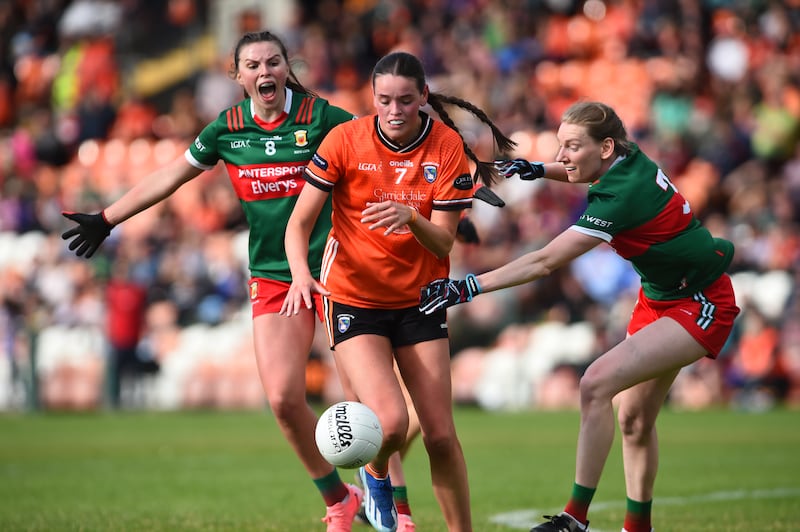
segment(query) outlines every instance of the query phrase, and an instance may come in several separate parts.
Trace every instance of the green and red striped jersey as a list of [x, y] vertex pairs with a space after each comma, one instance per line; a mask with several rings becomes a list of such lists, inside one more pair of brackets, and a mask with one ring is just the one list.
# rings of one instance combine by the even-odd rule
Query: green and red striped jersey
[[644, 294], [654, 300], [671, 300], [689, 296], [706, 287], [723, 274], [731, 262], [734, 251], [734, 245], [727, 240], [713, 237], [694, 215], [688, 203], [660, 168], [634, 144], [629, 155], [616, 161], [611, 168], [589, 187], [587, 208], [572, 229], [600, 238], [609, 243], [619, 255], [630, 261], [641, 278]]
[[[252, 275], [286, 282], [292, 281], [284, 246], [285, 227], [300, 192], [305, 184], [303, 176], [304, 169], [324, 137], [334, 126], [355, 118], [351, 113], [331, 105], [326, 100], [287, 89], [284, 116], [275, 122], [266, 123], [256, 117], [249, 98], [221, 112], [217, 119], [205, 127], [185, 153], [190, 164], [205, 170], [211, 169], [220, 160], [224, 161], [229, 178], [244, 210], [250, 228], [249, 243], [249, 267]], [[311, 235], [308, 260], [312, 273], [318, 278], [325, 243], [331, 224], [330, 200], [320, 215]]]

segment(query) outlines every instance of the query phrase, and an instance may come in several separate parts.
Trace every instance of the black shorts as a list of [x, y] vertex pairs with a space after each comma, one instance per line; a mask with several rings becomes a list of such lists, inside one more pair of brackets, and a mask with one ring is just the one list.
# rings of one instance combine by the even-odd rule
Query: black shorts
[[325, 309], [325, 324], [332, 350], [340, 342], [359, 335], [372, 334], [388, 338], [393, 348], [411, 345], [435, 339], [449, 338], [445, 309], [426, 315], [420, 311], [417, 306], [401, 309], [373, 309], [356, 307], [335, 302], [324, 297]]

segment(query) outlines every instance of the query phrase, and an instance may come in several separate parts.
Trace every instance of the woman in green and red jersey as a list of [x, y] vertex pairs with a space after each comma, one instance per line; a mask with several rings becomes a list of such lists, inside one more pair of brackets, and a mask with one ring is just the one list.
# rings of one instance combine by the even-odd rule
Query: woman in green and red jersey
[[[314, 433], [317, 417], [306, 401], [305, 374], [315, 328], [315, 312], [320, 313], [320, 307], [301, 309], [296, 317], [280, 316], [279, 311], [291, 283], [291, 275], [284, 251], [284, 228], [304, 184], [303, 171], [325, 135], [336, 125], [354, 119], [353, 115], [317, 97], [300, 83], [290, 67], [286, 47], [275, 34], [265, 31], [244, 34], [235, 47], [233, 76], [247, 95], [241, 102], [221, 112], [217, 119], [206, 126], [184, 154], [174, 161], [144, 178], [118, 200], [97, 214], [63, 213], [79, 224], [62, 235], [78, 256], [91, 257], [113, 228], [134, 215], [167, 198], [182, 185], [223, 161], [250, 227], [249, 248], [250, 288], [257, 367], [269, 404], [279, 426], [318, 488], [327, 506], [326, 521], [330, 532], [349, 531], [362, 499], [360, 488], [343, 483], [336, 470], [320, 454], [315, 444]], [[319, 277], [322, 252], [330, 225], [330, 203], [326, 202], [321, 216], [312, 231], [306, 261], [315, 277]]]
[[730, 277], [725, 273], [734, 253], [732, 242], [713, 237], [694, 216], [689, 205], [658, 166], [628, 140], [625, 127], [614, 110], [601, 102], [578, 102], [565, 111], [557, 135], [560, 145], [555, 163], [529, 162], [523, 159], [495, 162], [501, 175], [529, 180], [541, 177], [589, 185], [588, 206], [577, 222], [543, 247], [494, 270], [462, 280], [439, 279], [421, 290], [420, 309], [430, 313], [470, 300], [478, 294], [530, 282], [543, 277], [605, 241], [621, 256], [630, 261], [641, 278], [641, 289], [627, 331], [627, 338], [594, 361], [587, 369], [580, 382], [581, 422], [577, 445], [576, 471], [572, 494], [562, 513], [531, 529], [536, 532], [584, 531], [588, 529], [588, 510], [612, 444], [615, 432], [613, 399], [617, 397], [627, 495], [627, 509], [623, 530], [627, 532], [650, 532], [652, 499], [658, 460], [656, 418], [679, 369], [706, 356], [715, 358], [727, 340], [738, 312]]

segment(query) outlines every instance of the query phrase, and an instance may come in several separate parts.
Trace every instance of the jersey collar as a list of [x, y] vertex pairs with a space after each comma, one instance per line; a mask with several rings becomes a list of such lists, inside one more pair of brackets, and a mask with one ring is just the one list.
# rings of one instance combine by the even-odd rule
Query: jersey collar
[[264, 129], [268, 130], [272, 130], [278, 127], [286, 118], [288, 116], [291, 109], [293, 96], [294, 92], [287, 87], [285, 87], [285, 103], [283, 111], [279, 117], [275, 120], [270, 122], [267, 122], [259, 118], [255, 111], [253, 99], [250, 100], [250, 111], [254, 122]]
[[380, 128], [379, 124], [378, 115], [374, 115], [374, 127], [378, 138], [382, 144], [392, 151], [398, 153], [406, 153], [411, 151], [421, 144], [429, 134], [433, 126], [433, 119], [423, 111], [419, 111], [419, 114], [422, 119], [422, 126], [419, 134], [415, 139], [405, 146], [401, 146], [397, 144], [384, 135]]

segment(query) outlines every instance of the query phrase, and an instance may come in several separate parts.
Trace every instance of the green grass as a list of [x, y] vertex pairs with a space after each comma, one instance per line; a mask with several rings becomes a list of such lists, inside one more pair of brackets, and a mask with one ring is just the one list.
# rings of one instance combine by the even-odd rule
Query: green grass
[[[324, 507], [310, 480], [282, 438], [270, 413], [132, 413], [0, 415], [0, 531], [275, 531], [290, 532], [321, 531]], [[762, 414], [727, 411], [680, 413], [664, 410], [659, 421], [661, 461], [654, 506], [654, 523], [658, 531], [787, 531], [800, 529], [800, 412], [778, 410]], [[476, 532], [527, 530], [542, 512], [559, 511], [572, 485], [578, 414], [533, 412], [494, 414], [466, 408], [457, 410], [457, 421], [469, 469]], [[593, 532], [619, 532], [624, 512], [624, 485], [617, 437], [590, 514]], [[445, 530], [431, 488], [426, 456], [419, 442], [406, 461], [410, 498], [419, 531], [430, 532]], [[347, 481], [353, 477], [349, 471], [341, 472]], [[369, 531], [365, 525], [353, 529]]]

